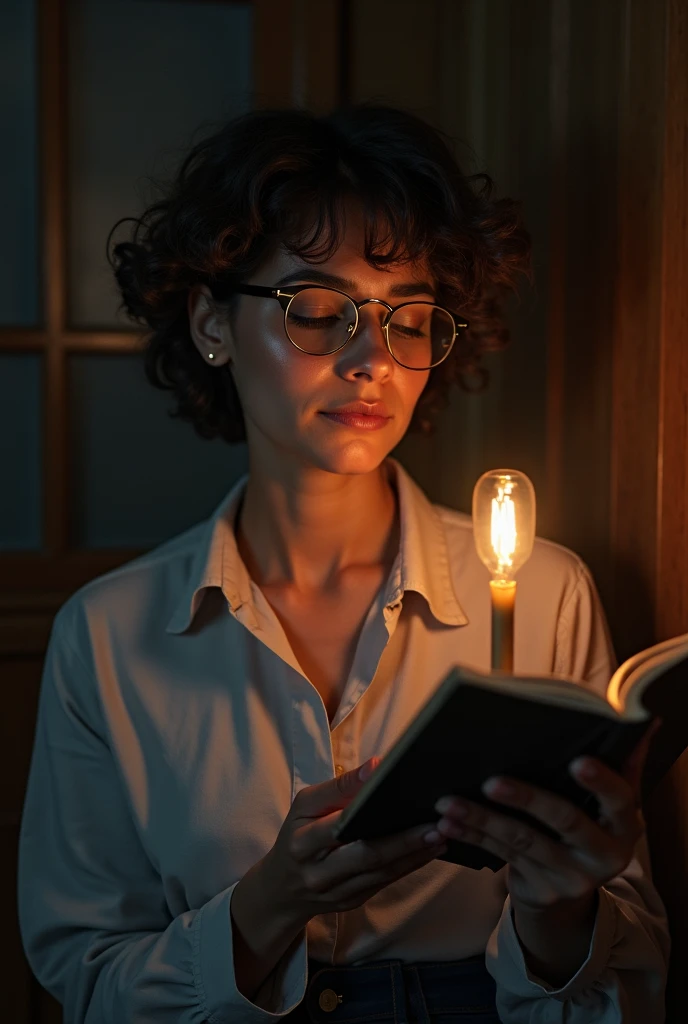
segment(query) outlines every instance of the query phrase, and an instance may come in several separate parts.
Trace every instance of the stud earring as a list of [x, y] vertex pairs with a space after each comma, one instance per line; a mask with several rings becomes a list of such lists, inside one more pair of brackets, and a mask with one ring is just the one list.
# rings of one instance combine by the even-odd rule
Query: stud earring
[[215, 353], [213, 352], [209, 352], [208, 355], [208, 359], [211, 360], [215, 358]]

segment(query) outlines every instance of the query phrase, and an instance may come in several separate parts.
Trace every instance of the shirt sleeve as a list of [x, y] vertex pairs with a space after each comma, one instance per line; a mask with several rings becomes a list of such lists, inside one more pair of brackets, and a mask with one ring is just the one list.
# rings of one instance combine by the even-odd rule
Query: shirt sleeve
[[590, 570], [577, 558], [573, 584], [564, 595], [560, 612], [557, 621], [553, 672], [573, 678], [605, 695], [610, 678], [617, 664], [606, 618]]
[[55, 620], [44, 665], [35, 738], [20, 831], [18, 885], [20, 930], [27, 958], [39, 982], [63, 1005], [65, 1018], [71, 1024], [165, 1024], [235, 1023], [259, 1024], [285, 1015], [304, 998], [307, 973], [306, 930], [294, 941], [251, 1002], [237, 989], [234, 968], [230, 903], [236, 882], [202, 905], [172, 917], [167, 906], [162, 879], [143, 846], [109, 744], [94, 679], [66, 634], [64, 608]]
[[[497, 984], [497, 1008], [503, 1024], [586, 1024], [593, 1020], [598, 1024], [640, 1024], [663, 1020], [670, 944], [665, 908], [652, 882], [647, 840], [643, 835], [626, 870], [600, 889], [596, 920], [586, 961], [566, 984], [556, 989], [529, 971], [515, 930], [508, 896], [500, 918], [486, 945], [486, 965]], [[562, 604], [557, 630], [554, 671], [569, 675], [603, 694], [616, 664], [606, 620], [590, 572], [580, 562], [574, 586]]]
[[670, 945], [664, 907], [650, 879], [649, 860], [645, 838], [636, 847], [636, 854], [623, 873], [600, 889], [597, 915], [587, 958], [573, 977], [563, 986], [555, 988], [529, 971], [514, 925], [508, 896], [499, 922], [487, 942], [486, 965], [497, 984], [497, 1008], [503, 1024], [588, 1024], [591, 1020], [599, 1024], [646, 1024], [650, 1021], [663, 1021], [665, 1017], [665, 991]]

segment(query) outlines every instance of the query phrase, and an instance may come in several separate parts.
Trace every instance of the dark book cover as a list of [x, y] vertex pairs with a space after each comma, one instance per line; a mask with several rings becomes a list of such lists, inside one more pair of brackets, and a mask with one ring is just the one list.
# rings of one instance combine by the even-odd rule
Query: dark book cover
[[[503, 773], [555, 792], [573, 802], [596, 820], [599, 815], [598, 800], [571, 777], [567, 767], [576, 756], [589, 754], [599, 758], [619, 772], [652, 720], [627, 721], [583, 708], [557, 705], [468, 683], [462, 683], [451, 690], [447, 699], [438, 701], [432, 715], [422, 727], [422, 714], [410, 725], [400, 742], [417, 733], [396, 763], [394, 749], [383, 761], [340, 818], [337, 837], [341, 842], [380, 838], [440, 818], [433, 805], [442, 795], [459, 795], [517, 817], [557, 839], [556, 834], [526, 813], [494, 803], [482, 794], [480, 787], [488, 777]], [[487, 867], [497, 871], [505, 863], [501, 858], [470, 844], [450, 840], [448, 849], [441, 859], [476, 869]], [[680, 665], [685, 680], [686, 663]]]

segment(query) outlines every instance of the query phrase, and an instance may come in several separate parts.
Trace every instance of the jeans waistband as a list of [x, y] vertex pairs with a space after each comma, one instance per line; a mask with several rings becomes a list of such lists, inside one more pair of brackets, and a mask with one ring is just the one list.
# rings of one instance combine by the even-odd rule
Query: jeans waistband
[[308, 959], [309, 977], [305, 998], [293, 1017], [314, 1024], [435, 1024], [451, 1020], [459, 1024], [499, 1024], [495, 1003], [495, 983], [485, 966], [483, 955], [455, 961], [433, 961], [406, 963], [400, 960], [382, 960], [356, 965], [332, 965]]

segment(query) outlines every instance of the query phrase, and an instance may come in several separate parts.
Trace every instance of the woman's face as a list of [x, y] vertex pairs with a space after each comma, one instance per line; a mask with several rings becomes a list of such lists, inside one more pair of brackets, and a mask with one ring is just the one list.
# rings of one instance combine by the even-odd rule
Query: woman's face
[[[285, 335], [283, 309], [275, 299], [240, 295], [234, 316], [222, 325], [222, 343], [228, 356], [244, 414], [251, 460], [292, 461], [302, 467], [315, 467], [337, 474], [363, 474], [377, 468], [405, 434], [418, 399], [428, 379], [429, 372], [404, 368], [395, 362], [387, 349], [381, 323], [388, 310], [374, 302], [361, 307], [357, 332], [339, 352], [318, 357], [300, 352]], [[346, 292], [357, 301], [372, 297], [381, 299], [393, 306], [412, 299], [432, 301], [434, 282], [425, 265], [407, 264], [378, 272], [363, 259], [363, 239], [361, 222], [349, 215], [341, 246], [327, 262], [311, 266], [280, 248], [247, 283], [276, 287], [291, 284], [326, 284]], [[382, 427], [373, 430], [337, 421], [324, 413], [353, 402], [382, 403], [387, 417]]]

